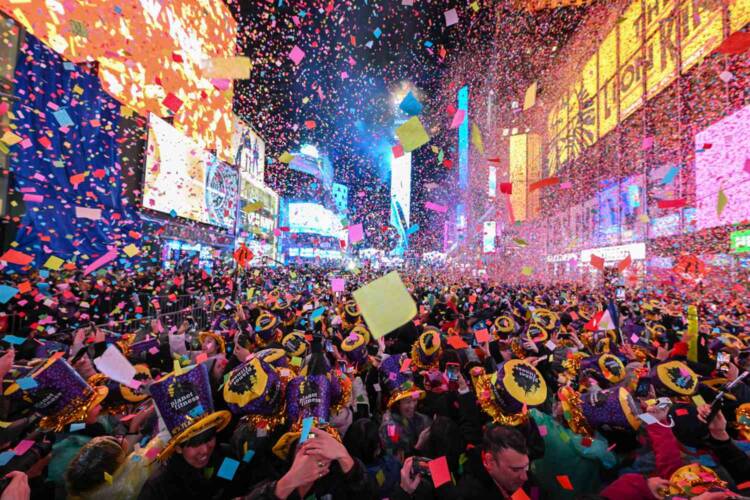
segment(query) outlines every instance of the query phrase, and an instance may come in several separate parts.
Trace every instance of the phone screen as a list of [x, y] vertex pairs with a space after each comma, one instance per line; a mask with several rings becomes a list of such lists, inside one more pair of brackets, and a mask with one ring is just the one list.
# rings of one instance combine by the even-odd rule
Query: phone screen
[[651, 383], [649, 378], [645, 377], [640, 377], [638, 382], [634, 395], [641, 398], [649, 396], [649, 391]]
[[721, 372], [726, 372], [729, 370], [730, 358], [730, 354], [726, 352], [718, 352], [716, 362], [716, 369]]
[[446, 363], [446, 375], [449, 381], [458, 381], [459, 369], [459, 365], [456, 363]]

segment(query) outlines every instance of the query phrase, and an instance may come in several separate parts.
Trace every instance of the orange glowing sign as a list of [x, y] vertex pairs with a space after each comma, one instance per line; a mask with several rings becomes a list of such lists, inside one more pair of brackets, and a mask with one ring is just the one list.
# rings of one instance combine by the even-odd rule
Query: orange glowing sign
[[[743, 28], [750, 20], [750, 0], [632, 0], [621, 16], [613, 30], [604, 38], [597, 50], [582, 67], [581, 74], [548, 110], [547, 130], [548, 134], [548, 175], [554, 175], [558, 167], [579, 154], [613, 129], [622, 121], [675, 80], [679, 71], [687, 71], [720, 45], [723, 39], [724, 22], [728, 22], [730, 33]], [[728, 20], [724, 18], [723, 4], [728, 4]]]
[[100, 0], [78, 0], [74, 1], [46, 0], [23, 2], [16, 0], [0, 0], [0, 9], [17, 20], [32, 34], [73, 62], [98, 60], [100, 77], [104, 89], [126, 106], [143, 114], [151, 112], [159, 116], [174, 115], [174, 126], [186, 135], [195, 139], [208, 149], [216, 149], [220, 159], [229, 160], [232, 123], [232, 89], [230, 81], [211, 79], [202, 71], [212, 59], [234, 56], [237, 30], [236, 23], [224, 2], [213, 0], [122, 0], [115, 2]]

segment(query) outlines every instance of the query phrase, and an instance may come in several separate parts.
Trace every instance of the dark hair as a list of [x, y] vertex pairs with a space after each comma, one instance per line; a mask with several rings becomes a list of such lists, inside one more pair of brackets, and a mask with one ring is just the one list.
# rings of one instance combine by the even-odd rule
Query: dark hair
[[511, 449], [523, 455], [528, 455], [528, 450], [525, 437], [522, 433], [515, 429], [497, 425], [487, 427], [484, 433], [482, 444], [482, 450], [491, 453], [498, 453], [505, 449]]
[[373, 420], [366, 418], [361, 418], [352, 423], [344, 437], [343, 444], [352, 457], [357, 458], [367, 465], [374, 463], [381, 451], [378, 425]]
[[431, 458], [437, 458], [441, 456], [446, 456], [451, 470], [457, 470], [461, 453], [466, 449], [465, 442], [460, 431], [459, 425], [452, 419], [445, 416], [437, 416], [431, 423], [428, 437], [423, 450], [419, 450], [423, 456]]
[[65, 474], [68, 492], [72, 494], [80, 494], [94, 489], [105, 482], [104, 472], [112, 476], [124, 459], [125, 454], [123, 449], [111, 435], [106, 437], [95, 438], [82, 447], [67, 467]]
[[208, 442], [216, 436], [216, 427], [212, 427], [204, 431], [181, 443], [180, 446], [184, 448], [185, 447], [195, 447], [199, 446]]

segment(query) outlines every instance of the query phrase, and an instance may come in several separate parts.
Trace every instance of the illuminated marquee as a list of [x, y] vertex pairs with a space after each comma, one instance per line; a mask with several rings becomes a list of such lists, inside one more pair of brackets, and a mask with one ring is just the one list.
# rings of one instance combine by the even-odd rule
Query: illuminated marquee
[[521, 221], [535, 218], [539, 212], [539, 191], [528, 192], [529, 185], [540, 180], [541, 170], [541, 137], [536, 134], [519, 134], [510, 136], [509, 151], [509, 165], [510, 181], [512, 185], [512, 192], [510, 200], [515, 220]]
[[82, 0], [71, 2], [52, 0], [26, 2], [0, 0], [0, 9], [20, 22], [27, 30], [66, 58], [74, 62], [98, 61], [100, 78], [104, 89], [129, 108], [143, 114], [150, 112], [163, 117], [174, 111], [174, 126], [181, 132], [197, 140], [203, 148], [217, 151], [220, 159], [231, 162], [230, 150], [232, 121], [232, 82], [212, 80], [203, 75], [201, 68], [212, 58], [224, 58], [234, 56], [237, 32], [236, 23], [225, 3], [212, 0], [123, 0], [115, 3], [102, 0]]
[[462, 192], [468, 188], [469, 132], [469, 89], [467, 85], [458, 90], [457, 98], [459, 110], [463, 110], [465, 113], [464, 119], [458, 128], [458, 145], [459, 167], [459, 186]]
[[[654, 97], [677, 77], [679, 71], [686, 71], [699, 62], [723, 41], [723, 2], [719, 0], [633, 0], [626, 9], [615, 27], [604, 39], [598, 49], [584, 65], [578, 78], [549, 110], [547, 122], [548, 136], [548, 163], [549, 175], [554, 175], [560, 165], [574, 158], [609, 132], [621, 121], [637, 110], [645, 101]], [[750, 0], [728, 0], [729, 32], [740, 30], [750, 20]]]

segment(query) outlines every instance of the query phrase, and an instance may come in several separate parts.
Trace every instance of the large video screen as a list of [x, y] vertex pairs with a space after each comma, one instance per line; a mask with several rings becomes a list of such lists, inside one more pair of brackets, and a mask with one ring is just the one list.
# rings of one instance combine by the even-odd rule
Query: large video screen
[[340, 238], [343, 236], [343, 226], [339, 217], [335, 213], [319, 204], [303, 202], [294, 202], [288, 204], [289, 216], [289, 228], [291, 233], [307, 233]]
[[[750, 168], [747, 167], [750, 156], [750, 141], [746, 140], [750, 132], [750, 106], [746, 106], [733, 114], [712, 125], [696, 135], [696, 202], [697, 214], [696, 221], [698, 230], [723, 225], [732, 224], [747, 219], [750, 212]], [[719, 191], [723, 191], [727, 201], [720, 215], [717, 209]]]
[[225, 2], [210, 0], [128, 0], [113, 2], [102, 0], [70, 1], [47, 0], [43, 1], [0, 1], [0, 9], [20, 22], [32, 34], [72, 62], [98, 61], [98, 72], [104, 90], [126, 106], [143, 114], [150, 112], [163, 116], [169, 112], [174, 113], [174, 126], [189, 136], [201, 140], [204, 148], [215, 149], [222, 160], [231, 161], [228, 155], [231, 137], [233, 89], [230, 81], [209, 76], [203, 68], [207, 61], [235, 56], [237, 24]]
[[483, 253], [494, 253], [496, 249], [495, 243], [496, 235], [496, 221], [485, 221], [483, 225]]
[[410, 203], [411, 181], [411, 153], [404, 153], [401, 157], [392, 159], [391, 164], [391, 199], [400, 207], [404, 217], [405, 227], [409, 227], [410, 223]]
[[231, 153], [232, 163], [238, 167], [242, 177], [247, 177], [260, 182], [264, 182], [265, 157], [265, 143], [257, 134], [238, 117], [234, 117], [234, 128], [231, 145]]
[[235, 169], [199, 147], [197, 143], [186, 137], [162, 119], [151, 114], [149, 121], [149, 131], [147, 151], [147, 159], [144, 180], [143, 207], [165, 213], [173, 213], [177, 216], [226, 228], [233, 228], [235, 222], [239, 184], [239, 177]]

